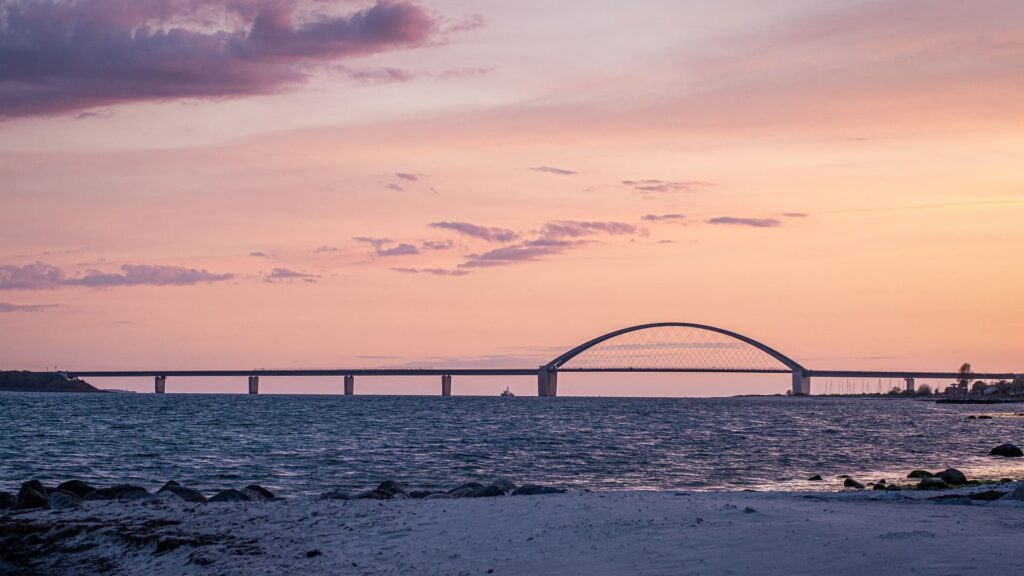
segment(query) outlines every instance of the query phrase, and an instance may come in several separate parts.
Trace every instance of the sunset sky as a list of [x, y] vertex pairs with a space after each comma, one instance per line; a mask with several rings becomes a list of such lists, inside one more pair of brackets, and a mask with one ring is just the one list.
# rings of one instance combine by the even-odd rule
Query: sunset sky
[[[657, 321], [699, 322], [728, 328], [766, 342], [812, 369], [954, 369], [967, 360], [978, 370], [1024, 371], [1024, 3], [1017, 0], [857, 2], [836, 0], [622, 1], [0, 0], [0, 369], [224, 369], [417, 365], [535, 367], [584, 340], [624, 326]], [[629, 382], [574, 379], [570, 393], [699, 395], [786, 390], [788, 378], [743, 382], [630, 376]], [[537, 392], [535, 381], [456, 380], [455, 393]], [[267, 392], [338, 392], [339, 381], [264, 383]], [[437, 382], [368, 383], [358, 391], [434, 392]], [[243, 391], [244, 383], [195, 381], [168, 391]], [[99, 383], [149, 391], [151, 381]]]

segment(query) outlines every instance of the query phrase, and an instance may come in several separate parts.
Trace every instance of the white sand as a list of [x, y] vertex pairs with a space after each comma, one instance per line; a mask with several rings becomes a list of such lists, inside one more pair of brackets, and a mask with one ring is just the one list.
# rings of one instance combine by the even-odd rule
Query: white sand
[[[263, 574], [484, 575], [548, 575], [812, 574], [857, 575], [903, 574], [954, 575], [1024, 574], [1024, 501], [945, 503], [923, 500], [941, 493], [700, 493], [626, 492], [444, 500], [322, 501], [307, 498], [261, 503], [189, 505], [167, 498], [146, 504], [90, 502], [80, 510], [18, 513], [0, 521], [51, 524], [56, 529], [92, 525], [95, 530], [59, 540], [63, 552], [46, 554], [39, 566], [43, 574]], [[176, 538], [192, 541], [166, 553], [154, 554], [158, 542]], [[153, 521], [181, 522], [157, 527]]]

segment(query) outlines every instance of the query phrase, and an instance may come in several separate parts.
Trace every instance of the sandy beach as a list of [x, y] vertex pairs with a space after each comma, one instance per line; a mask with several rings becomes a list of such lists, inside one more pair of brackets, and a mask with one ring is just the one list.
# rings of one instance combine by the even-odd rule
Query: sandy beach
[[[621, 575], [738, 574], [984, 574], [1024, 572], [1024, 552], [1018, 544], [1024, 522], [1024, 502], [1006, 499], [989, 501], [949, 498], [951, 494], [977, 493], [994, 487], [977, 487], [970, 490], [942, 491], [807, 493], [739, 492], [622, 492], [441, 500], [337, 501], [302, 498], [267, 502], [188, 504], [170, 495], [138, 502], [89, 502], [73, 510], [17, 512], [0, 518], [7, 562], [3, 574], [146, 574], [150, 575], [347, 574], [398, 575], [552, 574]], [[13, 546], [32, 561], [21, 565]]]

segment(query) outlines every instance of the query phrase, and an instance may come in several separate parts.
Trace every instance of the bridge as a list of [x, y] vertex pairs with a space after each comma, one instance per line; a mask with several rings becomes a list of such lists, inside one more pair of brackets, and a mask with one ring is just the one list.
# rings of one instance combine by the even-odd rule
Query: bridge
[[[68, 377], [95, 378], [154, 377], [154, 392], [164, 394], [168, 377], [247, 377], [249, 394], [258, 394], [260, 377], [296, 377], [333, 376], [343, 378], [344, 395], [354, 395], [356, 377], [393, 376], [440, 376], [442, 396], [451, 396], [453, 376], [533, 376], [537, 378], [539, 396], [557, 397], [558, 373], [707, 373], [730, 374], [791, 374], [793, 395], [810, 395], [812, 378], [872, 378], [905, 380], [907, 390], [914, 390], [915, 379], [961, 379], [964, 375], [958, 372], [913, 371], [811, 370], [767, 345], [738, 333], [708, 325], [678, 322], [661, 322], [634, 326], [614, 331], [585, 342], [537, 368], [450, 369], [442, 368], [387, 368], [251, 370], [136, 370], [114, 371], [66, 371]], [[1012, 380], [1019, 375], [1012, 373], [971, 373], [969, 378], [985, 380]]]

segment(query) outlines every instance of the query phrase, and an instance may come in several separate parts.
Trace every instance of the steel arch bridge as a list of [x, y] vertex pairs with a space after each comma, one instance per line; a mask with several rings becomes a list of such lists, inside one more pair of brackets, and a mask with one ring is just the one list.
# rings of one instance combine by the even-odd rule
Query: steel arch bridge
[[[538, 368], [420, 368], [398, 367], [370, 368], [212, 370], [159, 370], [65, 371], [65, 377], [154, 377], [154, 392], [164, 393], [167, 377], [248, 377], [249, 394], [258, 394], [260, 377], [296, 377], [339, 376], [344, 378], [344, 395], [354, 394], [356, 376], [441, 376], [441, 396], [451, 396], [453, 376], [537, 376], [538, 396], [557, 396], [557, 375], [561, 372], [613, 372], [766, 373], [788, 373], [792, 375], [792, 394], [810, 395], [812, 377], [905, 379], [908, 390], [913, 390], [915, 378], [930, 379], [962, 379], [964, 374], [957, 372], [902, 370], [878, 371], [852, 370], [810, 370], [775, 349], [744, 335], [709, 325], [679, 322], [661, 322], [633, 326], [610, 332], [579, 345]], [[1013, 380], [1021, 375], [1012, 373], [971, 373], [970, 378]]]
[[806, 394], [810, 392], [806, 369], [793, 359], [758, 341], [738, 333], [709, 325], [680, 322], [661, 322], [633, 326], [614, 331], [592, 339], [566, 352], [539, 368], [538, 377], [538, 395], [543, 396], [557, 396], [557, 373], [562, 372], [677, 372], [700, 373], [792, 373], [794, 393]]

